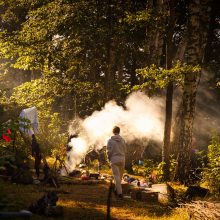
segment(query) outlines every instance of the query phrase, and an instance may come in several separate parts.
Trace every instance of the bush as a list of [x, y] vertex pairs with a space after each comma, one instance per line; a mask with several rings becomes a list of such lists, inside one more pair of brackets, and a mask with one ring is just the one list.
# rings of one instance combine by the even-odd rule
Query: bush
[[19, 123], [18, 119], [14, 119], [12, 120], [8, 120], [7, 122], [0, 124], [0, 167], [4, 167], [8, 166], [16, 168], [16, 166], [18, 166], [24, 163], [28, 163], [29, 162], [29, 158], [28, 157], [30, 154], [30, 146], [26, 146], [22, 137], [19, 131]]
[[146, 176], [144, 177], [149, 177], [152, 173], [157, 167], [157, 165], [153, 160], [149, 159], [144, 159], [142, 162], [141, 160], [139, 164], [133, 164], [132, 168], [135, 175]]
[[204, 174], [204, 179], [207, 183], [210, 190], [216, 197], [220, 198], [220, 135], [214, 134], [212, 137], [211, 143], [208, 147], [208, 165], [206, 169], [205, 167]]

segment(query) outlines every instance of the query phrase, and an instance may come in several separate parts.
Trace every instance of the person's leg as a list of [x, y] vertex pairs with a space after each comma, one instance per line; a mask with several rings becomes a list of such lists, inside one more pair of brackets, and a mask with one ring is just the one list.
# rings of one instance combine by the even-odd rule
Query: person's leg
[[119, 164], [120, 180], [122, 180], [123, 175], [124, 171], [124, 166], [125, 166], [123, 162]]
[[40, 160], [36, 155], [35, 160], [35, 168], [37, 177], [39, 178], [40, 174]]
[[114, 178], [115, 185], [116, 189], [118, 195], [122, 194], [121, 180], [121, 176], [119, 166], [118, 164], [113, 164], [111, 165]]

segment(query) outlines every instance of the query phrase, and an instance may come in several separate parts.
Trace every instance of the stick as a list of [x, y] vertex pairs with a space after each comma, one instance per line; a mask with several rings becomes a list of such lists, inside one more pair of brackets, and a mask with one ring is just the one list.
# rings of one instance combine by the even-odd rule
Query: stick
[[110, 180], [110, 184], [108, 193], [107, 202], [107, 213], [106, 220], [110, 220], [111, 219], [110, 214], [111, 199], [111, 196], [113, 187], [112, 180]]

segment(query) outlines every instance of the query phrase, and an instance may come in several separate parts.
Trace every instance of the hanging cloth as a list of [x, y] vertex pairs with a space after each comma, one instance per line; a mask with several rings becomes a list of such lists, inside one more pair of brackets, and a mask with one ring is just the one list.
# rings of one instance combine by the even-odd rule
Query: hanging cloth
[[19, 128], [22, 132], [27, 134], [30, 135], [30, 136], [39, 132], [39, 123], [37, 113], [37, 109], [35, 106], [30, 108], [24, 109], [22, 110], [19, 116], [20, 118], [24, 119], [28, 119], [30, 122], [30, 124], [27, 122], [20, 120], [19, 125], [20, 123], [20, 127]]

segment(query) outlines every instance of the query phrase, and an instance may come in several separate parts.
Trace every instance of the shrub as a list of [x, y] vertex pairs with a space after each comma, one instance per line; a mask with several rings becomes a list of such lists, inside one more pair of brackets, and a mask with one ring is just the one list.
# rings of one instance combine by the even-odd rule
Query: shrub
[[149, 177], [155, 169], [156, 169], [157, 165], [153, 160], [149, 159], [144, 159], [142, 162], [141, 160], [139, 164], [133, 164], [132, 168], [135, 175], [146, 176], [144, 177]]
[[204, 174], [204, 179], [207, 183], [210, 190], [216, 197], [220, 198], [220, 135], [214, 134], [213, 134], [212, 138], [211, 143], [208, 147], [208, 165], [206, 169], [205, 167]]

